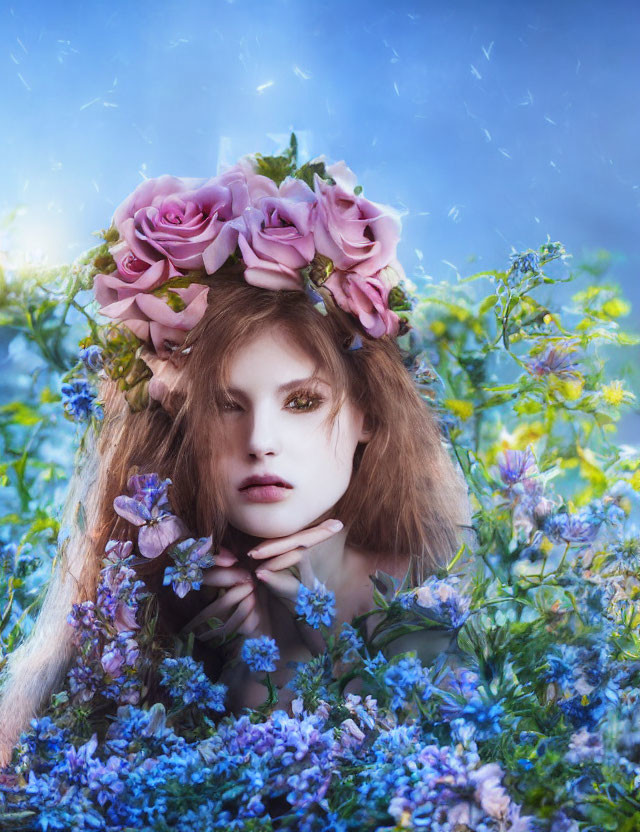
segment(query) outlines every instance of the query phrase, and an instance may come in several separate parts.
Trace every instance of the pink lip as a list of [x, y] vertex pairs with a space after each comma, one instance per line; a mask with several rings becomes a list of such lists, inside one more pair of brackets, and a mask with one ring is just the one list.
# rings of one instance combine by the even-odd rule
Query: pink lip
[[283, 487], [271, 484], [272, 485], [257, 485], [242, 489], [240, 492], [247, 501], [258, 503], [266, 503], [277, 502], [286, 499], [291, 488]]
[[240, 484], [239, 489], [242, 490], [249, 486], [260, 485], [266, 485], [277, 484], [288, 488], [292, 488], [292, 485], [283, 478], [276, 475], [268, 474], [262, 475], [253, 475], [244, 479]]

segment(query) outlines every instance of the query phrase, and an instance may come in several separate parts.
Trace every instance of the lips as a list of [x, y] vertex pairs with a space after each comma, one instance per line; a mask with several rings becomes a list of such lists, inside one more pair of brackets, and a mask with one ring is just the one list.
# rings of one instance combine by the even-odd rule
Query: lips
[[239, 487], [239, 490], [246, 490], [246, 489], [254, 486], [275, 485], [287, 488], [294, 488], [291, 484], [284, 479], [275, 475], [254, 475], [243, 480]]

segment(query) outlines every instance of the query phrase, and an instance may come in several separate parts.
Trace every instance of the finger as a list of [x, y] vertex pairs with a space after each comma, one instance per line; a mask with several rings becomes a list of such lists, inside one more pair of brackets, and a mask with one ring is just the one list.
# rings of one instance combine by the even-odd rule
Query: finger
[[191, 630], [213, 617], [222, 618], [229, 609], [242, 600], [253, 593], [253, 584], [239, 584], [230, 589], [220, 598], [203, 608], [183, 629], [186, 630]]
[[256, 577], [269, 587], [275, 593], [282, 599], [295, 603], [297, 599], [298, 592], [301, 584], [292, 574], [286, 571], [274, 572], [265, 569], [261, 569], [256, 573]]
[[216, 566], [225, 567], [230, 566], [234, 563], [237, 563], [237, 558], [230, 550], [225, 547], [221, 547], [219, 552], [214, 555], [215, 563]]
[[240, 603], [237, 608], [229, 618], [222, 626], [213, 628], [199, 636], [200, 641], [208, 641], [215, 638], [219, 638], [222, 635], [226, 636], [235, 633], [252, 611], [255, 605], [255, 598], [249, 597]]
[[250, 613], [241, 626], [236, 630], [241, 634], [247, 636], [252, 635], [258, 626], [260, 621], [260, 616], [257, 610], [253, 609]]
[[238, 567], [217, 567], [213, 566], [203, 571], [202, 583], [209, 586], [228, 587], [243, 583], [249, 584], [252, 580], [251, 573]]
[[[281, 538], [266, 541], [253, 548], [249, 554], [256, 559], [271, 557], [289, 551], [294, 548], [299, 547], [306, 549], [331, 537], [344, 527], [339, 520], [327, 519], [317, 526], [308, 529], [304, 529], [294, 534]], [[340, 523], [340, 528], [330, 527], [331, 523]]]
[[296, 565], [302, 558], [304, 550], [302, 549], [297, 549], [274, 557], [261, 563], [260, 568], [261, 571], [267, 569], [274, 572]]

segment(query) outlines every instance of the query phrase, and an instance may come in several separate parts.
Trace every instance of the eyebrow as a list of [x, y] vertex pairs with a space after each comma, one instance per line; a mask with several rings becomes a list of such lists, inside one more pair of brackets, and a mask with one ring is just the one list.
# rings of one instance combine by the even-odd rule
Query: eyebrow
[[[277, 393], [287, 392], [299, 386], [306, 385], [316, 382], [329, 386], [328, 382], [323, 379], [319, 376], [310, 376], [310, 377], [292, 380], [281, 385], [277, 389]], [[227, 388], [227, 393], [234, 395], [243, 395], [243, 391], [235, 388]]]

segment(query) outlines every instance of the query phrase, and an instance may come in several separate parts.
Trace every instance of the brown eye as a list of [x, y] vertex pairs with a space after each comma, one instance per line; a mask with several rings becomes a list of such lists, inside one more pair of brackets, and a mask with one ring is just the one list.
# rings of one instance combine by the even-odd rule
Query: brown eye
[[314, 410], [323, 402], [323, 398], [314, 394], [310, 391], [300, 391], [290, 398], [287, 405], [293, 402], [297, 405], [293, 408], [286, 408], [302, 412]]

